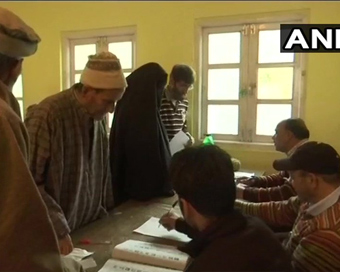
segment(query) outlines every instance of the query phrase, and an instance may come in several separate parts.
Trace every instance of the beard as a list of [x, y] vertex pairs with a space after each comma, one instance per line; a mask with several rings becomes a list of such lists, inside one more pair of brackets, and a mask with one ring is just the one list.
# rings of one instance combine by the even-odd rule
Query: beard
[[8, 78], [8, 79], [4, 81], [4, 83], [8, 88], [10, 92], [13, 92], [13, 88], [18, 78], [18, 77], [16, 78]]
[[106, 114], [104, 113], [105, 114], [101, 113], [97, 113], [99, 114], [94, 114], [93, 117], [94, 120], [99, 121], [103, 120], [105, 118]]

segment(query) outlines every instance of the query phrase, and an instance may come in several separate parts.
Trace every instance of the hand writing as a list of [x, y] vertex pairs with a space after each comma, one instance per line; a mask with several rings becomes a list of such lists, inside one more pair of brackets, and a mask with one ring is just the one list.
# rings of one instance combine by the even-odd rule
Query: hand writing
[[176, 220], [179, 218], [180, 218], [180, 216], [176, 214], [171, 212], [172, 213], [167, 213], [162, 216], [159, 221], [160, 224], [169, 231], [175, 229]]

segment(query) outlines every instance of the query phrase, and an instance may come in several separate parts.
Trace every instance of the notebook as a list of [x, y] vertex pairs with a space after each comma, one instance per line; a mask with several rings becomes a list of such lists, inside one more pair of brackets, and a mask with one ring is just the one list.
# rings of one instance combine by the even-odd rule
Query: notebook
[[165, 245], [134, 240], [129, 240], [117, 245], [114, 249], [112, 255], [112, 259], [109, 259], [99, 271], [100, 272], [142, 272], [169, 272], [182, 271], [184, 270], [189, 257], [188, 255], [178, 250], [176, 247]]

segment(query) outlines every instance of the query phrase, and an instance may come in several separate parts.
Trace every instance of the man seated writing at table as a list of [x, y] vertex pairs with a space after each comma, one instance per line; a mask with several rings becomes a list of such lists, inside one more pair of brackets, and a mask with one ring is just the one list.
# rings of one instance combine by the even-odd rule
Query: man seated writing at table
[[270, 229], [257, 218], [243, 215], [234, 208], [236, 193], [236, 186], [234, 180], [234, 173], [230, 155], [215, 145], [207, 145], [187, 148], [174, 155], [170, 166], [170, 180], [173, 184], [174, 189], [178, 195], [179, 204], [183, 215], [183, 219], [173, 213], [168, 213], [162, 216], [160, 223], [169, 230], [174, 229], [187, 234], [194, 239], [180, 249], [191, 257], [184, 271], [291, 271], [290, 260], [283, 248]]

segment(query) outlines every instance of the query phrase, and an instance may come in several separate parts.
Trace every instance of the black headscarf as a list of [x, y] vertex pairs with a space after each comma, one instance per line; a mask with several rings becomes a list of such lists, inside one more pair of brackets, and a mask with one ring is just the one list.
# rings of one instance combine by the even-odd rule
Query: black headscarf
[[163, 91], [167, 81], [167, 74], [163, 68], [157, 63], [148, 63], [135, 70], [126, 78], [128, 86], [123, 97], [117, 104], [111, 129], [110, 140], [110, 157], [111, 163], [112, 181], [116, 206], [130, 198], [141, 200], [148, 200], [154, 197], [162, 196], [164, 192], [170, 191], [172, 187], [168, 180], [168, 170], [171, 157], [167, 135], [159, 114], [159, 110]]

